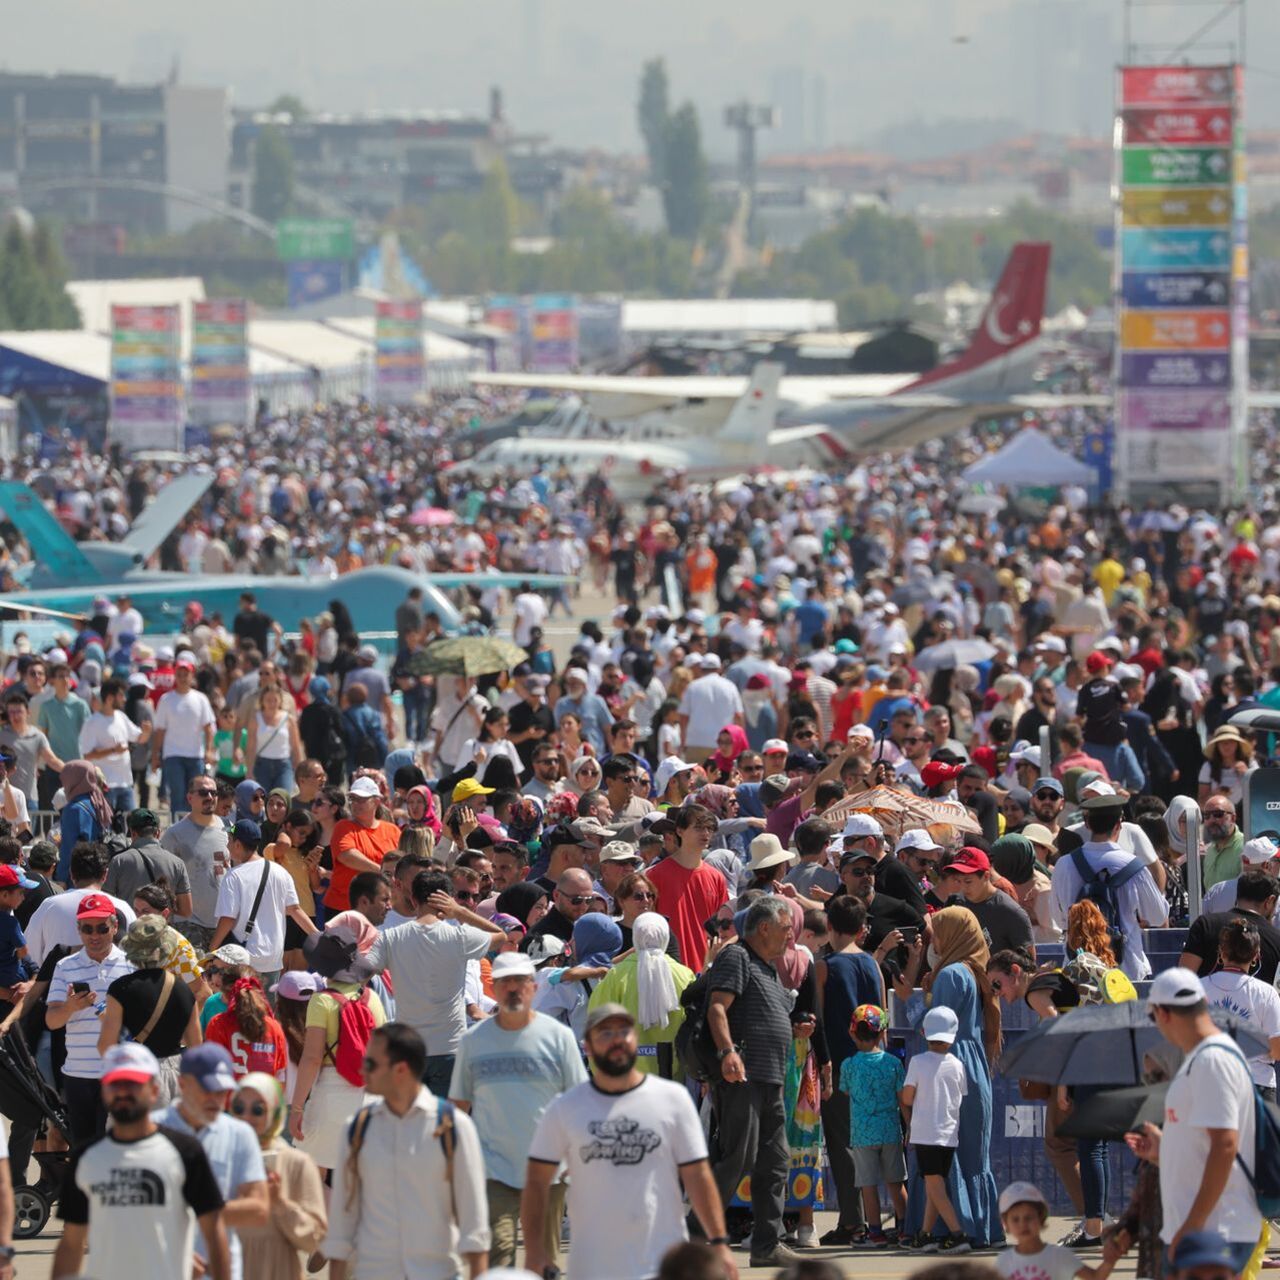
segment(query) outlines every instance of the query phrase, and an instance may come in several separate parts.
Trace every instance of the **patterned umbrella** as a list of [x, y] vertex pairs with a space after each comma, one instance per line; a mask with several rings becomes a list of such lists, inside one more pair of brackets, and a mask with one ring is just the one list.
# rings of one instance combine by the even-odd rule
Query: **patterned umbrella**
[[854, 812], [869, 813], [878, 820], [888, 836], [896, 840], [903, 832], [937, 823], [947, 823], [966, 834], [981, 834], [981, 826], [969, 811], [957, 802], [920, 797], [905, 789], [883, 785], [844, 798], [821, 815], [829, 823], [841, 822]]
[[458, 636], [432, 643], [410, 656], [407, 666], [411, 675], [447, 675], [474, 676], [505, 671], [529, 659], [524, 649], [510, 641], [490, 636]]

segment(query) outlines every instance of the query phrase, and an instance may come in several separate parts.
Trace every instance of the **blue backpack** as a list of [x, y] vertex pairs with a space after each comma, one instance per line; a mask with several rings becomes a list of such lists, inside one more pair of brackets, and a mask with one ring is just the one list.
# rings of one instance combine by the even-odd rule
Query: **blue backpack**
[[1093, 870], [1080, 847], [1071, 851], [1071, 858], [1083, 884], [1075, 901], [1091, 900], [1097, 907], [1108, 925], [1111, 948], [1118, 964], [1123, 964], [1125, 956], [1125, 938], [1118, 894], [1118, 890], [1142, 871], [1145, 865], [1141, 859], [1135, 856], [1126, 864], [1114, 872], [1103, 869]]
[[[1255, 1125], [1254, 1165], [1251, 1170], [1238, 1152], [1236, 1159], [1254, 1192], [1259, 1212], [1265, 1218], [1270, 1219], [1280, 1215], [1280, 1107], [1266, 1100], [1255, 1083], [1253, 1090]], [[1237, 1045], [1206, 1045], [1207, 1050], [1216, 1048], [1233, 1053], [1249, 1071], [1249, 1064]]]

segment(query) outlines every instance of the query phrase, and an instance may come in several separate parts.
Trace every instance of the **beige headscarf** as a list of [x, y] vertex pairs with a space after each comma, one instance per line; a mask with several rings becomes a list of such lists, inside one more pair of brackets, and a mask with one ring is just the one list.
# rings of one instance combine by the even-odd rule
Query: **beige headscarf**
[[966, 906], [954, 906], [942, 909], [930, 917], [934, 950], [939, 958], [926, 980], [925, 987], [928, 992], [939, 973], [950, 964], [964, 964], [971, 972], [976, 982], [983, 1012], [984, 1042], [989, 1061], [998, 1059], [1001, 1047], [1001, 1018], [999, 1005], [986, 973], [990, 952], [978, 918]]

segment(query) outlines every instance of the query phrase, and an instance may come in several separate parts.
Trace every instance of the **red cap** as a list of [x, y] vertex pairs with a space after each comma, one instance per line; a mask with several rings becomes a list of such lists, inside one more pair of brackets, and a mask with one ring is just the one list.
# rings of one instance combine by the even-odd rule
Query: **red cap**
[[102, 893], [91, 892], [85, 895], [80, 901], [77, 907], [76, 914], [76, 920], [114, 917], [116, 913], [116, 908], [110, 897]]
[[949, 764], [938, 761], [930, 761], [921, 768], [920, 772], [921, 778], [925, 786], [931, 789], [944, 783], [954, 781], [964, 771], [964, 766], [960, 764]]
[[945, 867], [947, 871], [962, 874], [979, 874], [988, 872], [991, 868], [991, 863], [987, 854], [979, 848], [967, 846], [961, 849]]
[[8, 864], [0, 864], [0, 890], [10, 889], [21, 885], [21, 878], [16, 868]]
[[1095, 651], [1086, 656], [1086, 669], [1093, 674], [1109, 670], [1112, 665], [1112, 660], [1106, 653]]
[[194, 671], [196, 668], [194, 662], [187, 658], [183, 658], [176, 661], [175, 666], [175, 670], [179, 670], [184, 669]]

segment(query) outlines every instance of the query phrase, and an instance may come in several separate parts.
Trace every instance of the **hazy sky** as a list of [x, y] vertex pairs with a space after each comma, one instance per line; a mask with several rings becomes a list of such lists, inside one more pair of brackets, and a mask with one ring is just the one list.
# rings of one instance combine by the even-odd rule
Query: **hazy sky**
[[[1026, 127], [1104, 133], [1110, 111], [1111, 68], [1120, 56], [1121, 0], [810, 0], [801, 6], [784, 0], [496, 0], [222, 0], [39, 0], [6, 28], [2, 60], [6, 70], [99, 72], [137, 81], [164, 78], [176, 56], [184, 83], [229, 83], [237, 105], [261, 105], [279, 92], [298, 92], [314, 109], [452, 108], [483, 112], [491, 83], [505, 88], [508, 117], [518, 128], [545, 132], [564, 144], [638, 150], [634, 116], [637, 76], [646, 57], [666, 57], [675, 98], [693, 97], [701, 111], [708, 149], [727, 156], [732, 141], [720, 122], [723, 105], [744, 95], [781, 105], [784, 119], [771, 147], [856, 145], [884, 126], [908, 120], [1011, 118]], [[1260, 128], [1280, 119], [1280, 35], [1280, 5], [1264, 0], [1251, 6], [1249, 43], [1260, 71], [1249, 80], [1249, 119]], [[1183, 7], [1146, 13], [1142, 36], [1172, 45], [1188, 35], [1214, 11]], [[1221, 44], [1199, 60], [1229, 57]]]

